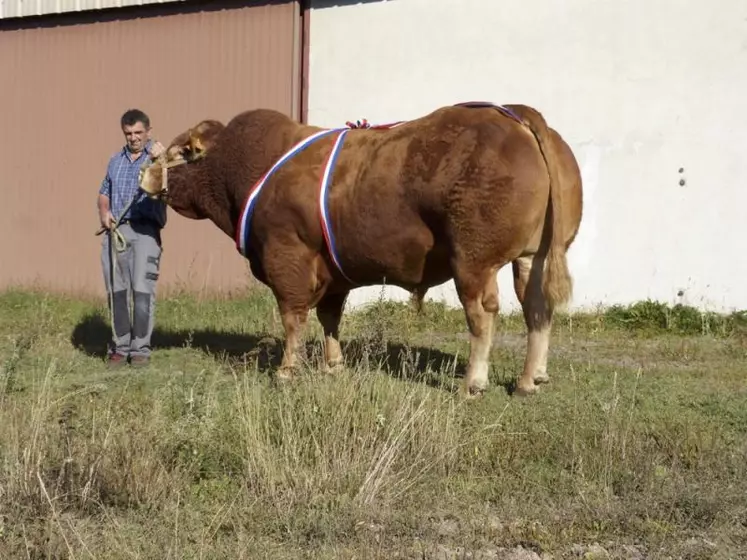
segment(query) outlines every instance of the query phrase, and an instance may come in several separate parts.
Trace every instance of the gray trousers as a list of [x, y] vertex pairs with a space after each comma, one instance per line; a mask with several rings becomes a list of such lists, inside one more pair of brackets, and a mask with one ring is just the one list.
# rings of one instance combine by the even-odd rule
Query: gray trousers
[[[102, 242], [101, 261], [106, 289], [112, 315], [114, 332], [109, 351], [124, 355], [149, 357], [151, 350], [151, 340], [154, 324], [155, 298], [162, 250], [160, 239], [160, 231], [156, 226], [140, 223], [127, 223], [119, 225], [119, 230], [128, 242], [125, 251], [118, 252], [116, 242], [114, 246], [115, 267], [112, 272], [109, 249], [110, 234], [106, 233]], [[111, 281], [113, 271], [113, 288]]]

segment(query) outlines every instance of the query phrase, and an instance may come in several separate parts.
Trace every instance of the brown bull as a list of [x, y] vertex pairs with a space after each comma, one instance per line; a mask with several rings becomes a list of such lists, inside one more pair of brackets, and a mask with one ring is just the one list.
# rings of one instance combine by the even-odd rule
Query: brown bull
[[[317, 139], [276, 168], [253, 198], [248, 220], [244, 210], [250, 190], [292, 146], [325, 129], [302, 124], [272, 110], [251, 110], [237, 115], [227, 125], [208, 119], [176, 137], [161, 158], [142, 171], [141, 186], [149, 195], [162, 196], [176, 212], [191, 219], [210, 219], [232, 239], [249, 261], [253, 275], [272, 289], [281, 312], [286, 338], [282, 363], [277, 373], [280, 378], [291, 377], [308, 313], [314, 308], [325, 333], [325, 362], [330, 369], [342, 362], [338, 329], [346, 297], [354, 287], [387, 283], [409, 290], [419, 303], [429, 288], [453, 279], [466, 315], [470, 335], [470, 355], [464, 386], [469, 396], [487, 389], [494, 318], [498, 310], [497, 270], [512, 262], [515, 291], [522, 305], [528, 330], [528, 345], [523, 372], [517, 383], [518, 394], [534, 393], [540, 383], [549, 381], [546, 368], [553, 309], [571, 298], [572, 284], [565, 255], [579, 228], [582, 208], [581, 176], [570, 148], [535, 109], [520, 105], [484, 106], [448, 106], [395, 127], [346, 130], [324, 197], [320, 197], [320, 182], [337, 138], [335, 133]], [[250, 224], [246, 231], [240, 231], [246, 219]]]

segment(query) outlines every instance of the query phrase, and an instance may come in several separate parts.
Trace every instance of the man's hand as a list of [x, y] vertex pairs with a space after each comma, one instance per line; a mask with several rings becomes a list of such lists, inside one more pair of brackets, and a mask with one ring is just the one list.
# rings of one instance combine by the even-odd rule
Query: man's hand
[[165, 150], [164, 146], [160, 142], [156, 141], [151, 145], [149, 152], [152, 159], [158, 158]]
[[102, 227], [107, 230], [111, 229], [115, 221], [113, 215], [109, 210], [104, 213], [100, 214], [100, 222]]

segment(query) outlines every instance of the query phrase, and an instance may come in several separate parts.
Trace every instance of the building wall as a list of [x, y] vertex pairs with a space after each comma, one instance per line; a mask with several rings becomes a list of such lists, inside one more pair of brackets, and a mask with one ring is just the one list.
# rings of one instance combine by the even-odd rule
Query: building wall
[[[747, 1], [720, 0], [718, 11], [706, 0], [692, 0], [684, 10], [681, 0], [564, 0], [402, 0], [354, 2], [312, 0], [308, 121], [332, 127], [363, 116], [373, 123], [415, 118], [445, 104], [469, 100], [488, 100], [498, 103], [524, 103], [537, 107], [570, 144], [581, 166], [584, 181], [585, 213], [578, 238], [570, 252], [570, 264], [575, 280], [574, 309], [652, 298], [671, 303], [681, 302], [712, 310], [747, 309], [747, 259], [744, 252], [747, 239], [747, 131], [745, 113], [747, 94]], [[509, 266], [498, 273], [503, 309], [516, 307]], [[380, 288], [357, 289], [350, 300], [355, 306], [378, 296]], [[451, 282], [430, 295], [457, 303]], [[406, 298], [405, 292], [392, 287], [386, 294], [394, 298]]]
[[[110, 156], [124, 145], [119, 119], [126, 108], [139, 107], [151, 116], [154, 136], [163, 143], [205, 118], [218, 118], [225, 122], [241, 111], [258, 107], [274, 108], [296, 117], [300, 115], [300, 19], [298, 2], [217, 0], [213, 2], [172, 2], [166, 5], [0, 21], [0, 117], [5, 133], [0, 138], [0, 191], [4, 216], [0, 223], [0, 288], [16, 285], [31, 285], [54, 290], [103, 294], [104, 284], [100, 264], [101, 237], [93, 236], [99, 225], [96, 207], [97, 193]], [[159, 290], [226, 291], [243, 288], [252, 280], [247, 263], [235, 249], [234, 241], [209, 221], [188, 220], [170, 209], [164, 235]]]

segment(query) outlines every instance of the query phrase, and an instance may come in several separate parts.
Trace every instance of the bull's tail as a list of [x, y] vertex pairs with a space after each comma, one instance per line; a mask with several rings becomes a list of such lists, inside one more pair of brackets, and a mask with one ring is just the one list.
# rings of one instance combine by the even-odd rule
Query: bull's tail
[[561, 305], [569, 301], [572, 295], [573, 285], [567, 262], [566, 253], [565, 231], [563, 219], [563, 197], [556, 151], [552, 144], [548, 127], [544, 117], [534, 109], [523, 105], [509, 105], [508, 108], [518, 115], [531, 130], [537, 141], [548, 170], [550, 186], [548, 210], [550, 214], [545, 223], [551, 225], [551, 230], [545, 270], [543, 277], [543, 291], [551, 308]]

